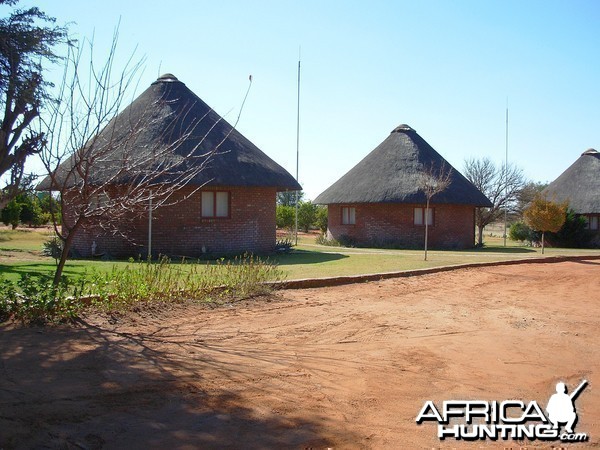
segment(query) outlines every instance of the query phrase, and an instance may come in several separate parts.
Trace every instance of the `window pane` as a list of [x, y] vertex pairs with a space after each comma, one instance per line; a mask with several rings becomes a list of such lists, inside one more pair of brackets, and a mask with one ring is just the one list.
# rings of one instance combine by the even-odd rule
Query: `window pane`
[[355, 224], [355, 208], [348, 208], [349, 210], [349, 224]]
[[598, 216], [591, 216], [589, 222], [589, 228], [592, 230], [598, 230]]
[[228, 217], [229, 213], [229, 196], [228, 192], [216, 192], [216, 217]]
[[202, 217], [214, 217], [214, 192], [202, 192]]
[[427, 212], [427, 224], [429, 225], [433, 225], [433, 209], [431, 208], [429, 208]]
[[342, 224], [348, 224], [348, 219], [349, 221], [348, 214], [349, 213], [347, 207], [343, 207], [342, 210]]
[[414, 208], [414, 224], [417, 225], [423, 225], [423, 208]]

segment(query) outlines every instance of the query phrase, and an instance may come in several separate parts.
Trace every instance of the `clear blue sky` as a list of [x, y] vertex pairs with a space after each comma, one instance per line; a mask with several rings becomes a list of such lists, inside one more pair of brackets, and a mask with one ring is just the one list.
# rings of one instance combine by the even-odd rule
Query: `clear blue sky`
[[552, 181], [590, 147], [600, 149], [600, 0], [490, 1], [263, 1], [105, 0], [98, 2], [79, 0], [23, 0], [21, 6], [36, 4], [60, 23], [71, 22], [71, 32], [81, 38], [95, 35], [98, 52], [105, 49], [120, 18], [119, 64], [137, 45], [137, 53], [147, 58], [137, 94], [164, 72], [171, 72], [227, 120], [234, 123], [251, 73], [254, 80], [238, 129], [272, 158], [295, 175], [297, 60], [300, 45], [302, 65], [300, 148], [300, 180], [309, 199], [315, 197], [371, 151], [400, 123], [409, 124], [460, 172], [465, 158], [488, 156], [500, 164], [505, 154], [505, 114], [507, 98], [509, 106], [509, 157], [532, 181]]

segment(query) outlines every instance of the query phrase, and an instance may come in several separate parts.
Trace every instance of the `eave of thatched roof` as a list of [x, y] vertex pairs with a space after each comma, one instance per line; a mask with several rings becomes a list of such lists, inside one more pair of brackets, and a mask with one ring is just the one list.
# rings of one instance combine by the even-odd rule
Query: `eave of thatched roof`
[[485, 207], [491, 206], [489, 199], [453, 167], [408, 125], [400, 125], [378, 146], [354, 167], [315, 199], [315, 203], [324, 204], [349, 203], [424, 203], [426, 199], [425, 195], [419, 187], [419, 180], [425, 170], [439, 171], [442, 166], [451, 170], [451, 179], [448, 188], [432, 197], [432, 203], [443, 204], [462, 204]]
[[[99, 148], [109, 144], [111, 154], [103, 157], [99, 167], [94, 167], [92, 183], [101, 183], [121, 167], [124, 148], [128, 147], [128, 152], [140, 156], [145, 152], [159, 152], [163, 149], [172, 149], [172, 153], [167, 156], [177, 163], [177, 170], [188, 170], [191, 165], [202, 164], [206, 155], [218, 148], [217, 152], [211, 156], [205, 167], [190, 180], [188, 184], [198, 186], [274, 187], [281, 191], [302, 189], [296, 180], [282, 167], [270, 158], [220, 116], [173, 75], [167, 73], [158, 79], [104, 128], [96, 138], [94, 145]], [[65, 175], [73, 165], [73, 157], [62, 163], [57, 173], [59, 178]], [[48, 176], [38, 185], [37, 190], [52, 190], [51, 182]], [[77, 185], [76, 176], [69, 175], [74, 178], [66, 184]], [[127, 183], [132, 181], [125, 178], [118, 182]], [[169, 176], [160, 182], [169, 182]], [[132, 134], [132, 127], [138, 127]]]
[[582, 214], [600, 214], [600, 153], [592, 148], [583, 153], [580, 157], [543, 191], [549, 198], [558, 201], [567, 201], [570, 207], [575, 213]]

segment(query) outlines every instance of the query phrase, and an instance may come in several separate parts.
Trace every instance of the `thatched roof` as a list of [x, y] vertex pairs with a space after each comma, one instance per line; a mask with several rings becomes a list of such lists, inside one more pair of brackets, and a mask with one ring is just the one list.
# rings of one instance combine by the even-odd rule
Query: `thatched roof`
[[[101, 182], [121, 167], [123, 159], [122, 154], [127, 151], [129, 155], [142, 155], [146, 152], [159, 152], [163, 149], [170, 149], [167, 156], [177, 163], [177, 169], [186, 170], [190, 165], [201, 164], [206, 154], [218, 147], [217, 153], [212, 156], [206, 168], [196, 174], [189, 184], [194, 185], [257, 187], [275, 187], [280, 191], [302, 189], [292, 176], [222, 118], [172, 74], [165, 74], [158, 79], [104, 128], [97, 137], [95, 147], [110, 146], [110, 155], [102, 157], [101, 167], [94, 167], [94, 183]], [[51, 189], [50, 181], [47, 177], [36, 189], [41, 190]], [[73, 162], [67, 159], [60, 167], [66, 173]], [[160, 182], [169, 182], [168, 176]], [[125, 183], [131, 180], [124, 179], [119, 181]], [[132, 127], [140, 128], [132, 133]], [[69, 184], [75, 184], [69, 179]]]
[[582, 214], [600, 214], [600, 153], [592, 148], [583, 153], [580, 157], [543, 191], [548, 197], [557, 201], [567, 201], [570, 207], [575, 213]]
[[438, 204], [463, 204], [488, 207], [492, 204], [477, 188], [447, 162], [414, 130], [407, 125], [400, 125], [377, 147], [347, 173], [315, 199], [315, 203], [325, 204], [344, 203], [424, 203], [426, 199], [425, 195], [419, 188], [419, 181], [424, 171], [439, 171], [442, 166], [452, 170], [450, 184], [448, 188], [434, 196], [431, 201]]

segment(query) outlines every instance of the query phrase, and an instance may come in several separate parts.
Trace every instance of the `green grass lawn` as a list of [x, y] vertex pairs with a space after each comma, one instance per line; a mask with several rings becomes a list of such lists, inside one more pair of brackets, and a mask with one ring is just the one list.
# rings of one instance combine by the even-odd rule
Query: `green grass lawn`
[[[541, 256], [541, 249], [523, 246], [511, 241], [507, 241], [507, 247], [503, 247], [503, 241], [501, 237], [486, 236], [486, 248], [460, 251], [428, 251], [428, 261], [423, 260], [424, 252], [420, 250], [392, 250], [365, 248], [350, 248], [316, 245], [314, 235], [300, 235], [298, 245], [292, 253], [269, 256], [270, 261], [277, 263], [287, 279], [326, 277], [378, 273], [453, 265], [468, 263], [496, 261], [537, 257]], [[49, 230], [20, 229], [16, 230], [0, 229], [0, 271], [6, 278], [16, 280], [23, 273], [52, 274], [56, 264], [53, 259], [41, 255], [42, 244], [50, 235]], [[126, 265], [127, 261], [69, 260], [63, 273], [68, 276], [73, 276], [94, 270], [99, 271], [109, 271], [116, 265]], [[546, 248], [546, 256], [579, 255], [593, 255], [600, 256], [600, 250]]]

